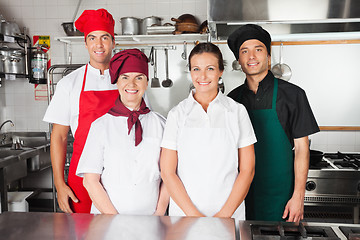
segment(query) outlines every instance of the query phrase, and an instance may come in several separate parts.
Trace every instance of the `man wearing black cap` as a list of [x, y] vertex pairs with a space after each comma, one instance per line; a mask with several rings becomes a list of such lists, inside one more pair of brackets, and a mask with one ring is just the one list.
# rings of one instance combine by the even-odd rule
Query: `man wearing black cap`
[[271, 48], [271, 38], [269, 33], [260, 26], [252, 24], [248, 24], [241, 27], [231, 34], [228, 39], [228, 46], [234, 54], [246, 76], [245, 83], [231, 91], [228, 96], [245, 106], [249, 113], [258, 141], [255, 145], [256, 162], [254, 179], [246, 199], [246, 220], [257, 220], [278, 221], [285, 220], [293, 222], [297, 222], [303, 219], [304, 199], [309, 160], [309, 146], [308, 135], [318, 132], [319, 129], [307, 99], [305, 92], [300, 87], [277, 78], [269, 71]]

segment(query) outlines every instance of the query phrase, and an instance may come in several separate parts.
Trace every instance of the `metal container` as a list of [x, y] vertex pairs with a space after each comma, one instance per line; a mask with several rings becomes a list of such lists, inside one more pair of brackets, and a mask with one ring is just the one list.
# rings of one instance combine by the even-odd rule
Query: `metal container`
[[140, 19], [133, 17], [123, 17], [122, 19], [121, 17], [122, 30], [122, 34], [125, 35], [138, 35], [139, 33], [140, 27]]
[[79, 30], [75, 28], [74, 23], [75, 22], [65, 22], [61, 24], [67, 36], [82, 36], [85, 34], [79, 31]]
[[149, 16], [151, 17], [147, 17], [141, 20], [141, 29], [140, 33], [143, 35], [148, 35], [148, 32], [147, 27], [154, 26], [161, 26], [161, 22], [162, 18], [154, 16]]
[[19, 26], [14, 22], [8, 22], [5, 21], [1, 22], [1, 33], [4, 35], [10, 36], [17, 37], [22, 35]]
[[175, 26], [171, 25], [166, 25], [168, 26], [148, 26], [147, 29], [147, 35], [164, 34], [172, 34], [175, 30], [176, 29]]
[[5, 50], [0, 50], [0, 55], [2, 55], [1, 59], [4, 65], [4, 73], [11, 74], [25, 74], [25, 54], [24, 50], [18, 49], [9, 49]]

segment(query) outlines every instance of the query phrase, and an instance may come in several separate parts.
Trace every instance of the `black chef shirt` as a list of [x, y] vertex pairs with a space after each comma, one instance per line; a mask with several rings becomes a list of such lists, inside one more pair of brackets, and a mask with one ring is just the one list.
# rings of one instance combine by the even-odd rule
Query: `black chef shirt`
[[[304, 90], [293, 84], [280, 79], [278, 82], [278, 87], [276, 107], [276, 111], [280, 122], [293, 148], [294, 146], [294, 139], [304, 137], [320, 131], [308, 101]], [[244, 105], [248, 111], [256, 109], [272, 109], [272, 101], [274, 85], [274, 75], [269, 71], [267, 75], [259, 84], [258, 89], [256, 94], [248, 88], [247, 81], [245, 79], [245, 83], [231, 91], [227, 96]], [[240, 102], [239, 99], [239, 94], [241, 93]]]

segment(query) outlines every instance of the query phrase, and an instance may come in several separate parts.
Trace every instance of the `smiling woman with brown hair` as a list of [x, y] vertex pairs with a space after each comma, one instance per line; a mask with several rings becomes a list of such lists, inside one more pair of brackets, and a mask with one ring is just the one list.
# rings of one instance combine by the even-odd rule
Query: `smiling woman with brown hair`
[[161, 174], [165, 184], [171, 196], [169, 214], [173, 216], [200, 216], [233, 217], [238, 220], [245, 219], [245, 211], [243, 201], [249, 189], [254, 173], [255, 158], [253, 145], [256, 141], [249, 117], [244, 106], [223, 95], [218, 89], [218, 82], [224, 70], [222, 54], [217, 46], [211, 43], [200, 43], [190, 52], [189, 63], [192, 80], [196, 90], [190, 93], [189, 97], [180, 103], [169, 112], [162, 142], [161, 165]]

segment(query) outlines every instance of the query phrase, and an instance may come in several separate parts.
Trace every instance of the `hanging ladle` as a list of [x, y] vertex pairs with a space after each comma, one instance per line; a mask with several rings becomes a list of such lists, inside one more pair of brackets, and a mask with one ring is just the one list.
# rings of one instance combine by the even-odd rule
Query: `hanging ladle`
[[289, 81], [292, 75], [292, 73], [291, 69], [287, 64], [283, 63], [283, 59], [282, 52], [283, 48], [283, 44], [281, 41], [280, 48], [280, 54], [279, 59], [280, 57], [280, 62], [276, 64], [272, 67], [272, 72], [276, 78], [283, 79], [281, 80]]
[[163, 82], [162, 80], [162, 86], [168, 88], [166, 87], [171, 87], [173, 84], [172, 80], [170, 78], [169, 80], [168, 64], [168, 49], [166, 48], [164, 49], [165, 53], [165, 66], [166, 74], [166, 78]]

